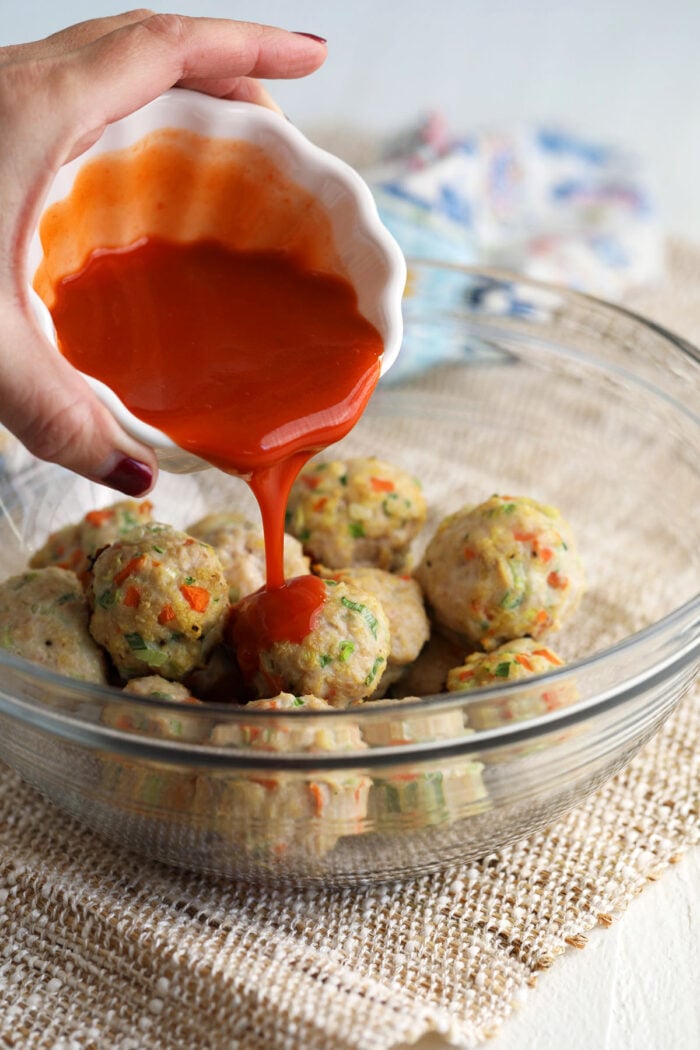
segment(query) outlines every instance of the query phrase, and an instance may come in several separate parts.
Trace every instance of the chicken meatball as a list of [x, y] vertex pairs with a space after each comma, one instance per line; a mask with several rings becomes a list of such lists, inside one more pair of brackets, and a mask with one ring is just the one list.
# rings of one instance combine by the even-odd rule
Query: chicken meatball
[[224, 703], [236, 705], [241, 704], [250, 699], [234, 655], [226, 644], [222, 643], [214, 647], [209, 654], [205, 665], [194, 670], [184, 677], [183, 681], [192, 694], [205, 703]]
[[178, 680], [191, 670], [204, 664], [210, 651], [220, 641], [228, 608], [228, 586], [218, 557], [210, 546], [168, 526], [154, 523], [135, 530], [100, 553], [94, 563], [91, 590], [92, 615], [90, 629], [94, 639], [108, 650], [120, 675], [125, 679], [157, 673], [168, 679]]
[[404, 670], [399, 679], [392, 685], [391, 695], [397, 698], [432, 696], [445, 691], [448, 672], [465, 658], [465, 646], [433, 630], [431, 635], [415, 661]]
[[[111, 728], [153, 736], [157, 738], [193, 742], [200, 742], [206, 738], [207, 726], [194, 717], [190, 717], [190, 713], [199, 703], [181, 683], [169, 681], [156, 674], [132, 679], [122, 689], [123, 694], [154, 702], [153, 704], [127, 705], [115, 700], [104, 706], [102, 717], [103, 724]], [[173, 714], [161, 709], [157, 701], [183, 705], [182, 714]]]
[[505, 641], [525, 636], [539, 638], [548, 631], [557, 629], [575, 607], [583, 590], [583, 571], [570, 528], [558, 510], [524, 497], [493, 496], [481, 505], [460, 510], [443, 520], [427, 547], [416, 574], [436, 621], [487, 650], [494, 649]]
[[[463, 664], [450, 670], [447, 679], [447, 691], [469, 691], [544, 674], [564, 665], [561, 658], [541, 642], [527, 637], [508, 642], [489, 653], [475, 653], [466, 658]], [[503, 699], [471, 704], [468, 709], [468, 721], [473, 728], [483, 730], [541, 715], [573, 703], [579, 695], [572, 683], [558, 683], [550, 686], [543, 683], [540, 687], [512, 693]]]
[[399, 678], [405, 667], [416, 659], [429, 636], [430, 626], [424, 606], [421, 589], [416, 581], [409, 576], [400, 576], [381, 569], [365, 567], [358, 567], [331, 571], [321, 569], [321, 576], [346, 583], [376, 597], [380, 602], [387, 616], [389, 623], [391, 644], [386, 667], [372, 696], [377, 697], [383, 694], [389, 686]]
[[191, 695], [188, 688], [179, 682], [174, 682], [157, 675], [151, 675], [132, 679], [123, 688], [124, 693], [145, 698], [175, 702], [191, 702], [195, 699]]
[[[345, 583], [309, 577], [297, 577], [278, 590], [258, 592], [243, 600], [234, 608], [228, 633], [243, 673], [261, 698], [282, 690], [300, 695], [311, 694], [327, 701], [336, 707], [344, 707], [353, 700], [370, 695], [381, 677], [390, 651], [390, 630], [386, 613], [375, 597]], [[270, 635], [268, 628], [272, 622], [278, 623], [275, 633]], [[302, 606], [303, 617], [299, 622], [295, 610]]]
[[69, 677], [90, 682], [107, 684], [105, 656], [88, 631], [90, 612], [83, 588], [74, 572], [56, 567], [47, 567], [28, 571], [5, 580], [0, 586], [0, 647], [26, 659]]
[[[211, 733], [211, 742], [217, 745], [234, 745], [239, 748], [276, 752], [325, 752], [362, 750], [366, 747], [359, 729], [352, 723], [340, 723], [335, 720], [315, 721], [299, 720], [297, 724], [291, 725], [287, 721], [274, 725], [267, 721], [263, 733], [258, 722], [253, 718], [248, 722], [238, 721], [215, 726]], [[289, 693], [281, 693], [274, 697], [252, 701], [240, 709], [243, 713], [257, 711], [288, 713], [329, 711], [334, 709], [327, 701], [312, 695], [295, 696]]]
[[[355, 701], [351, 707], [360, 709], [369, 715], [361, 724], [362, 737], [370, 747], [387, 747], [440, 740], [449, 740], [470, 735], [472, 731], [467, 728], [461, 709], [443, 710], [434, 710], [430, 704], [420, 704], [420, 697], [406, 697], [399, 700], [391, 699]], [[382, 718], [373, 718], [371, 713], [382, 711]], [[420, 705], [411, 708], [411, 704]]]
[[[197, 801], [202, 811], [217, 814], [217, 830], [224, 840], [258, 856], [269, 854], [275, 857], [300, 849], [306, 854], [322, 856], [334, 846], [340, 837], [363, 830], [370, 784], [369, 778], [351, 770], [320, 770], [309, 773], [285, 773], [261, 770], [238, 776], [202, 776], [198, 784]], [[276, 724], [269, 719], [251, 717], [250, 721], [218, 725], [212, 732], [211, 742], [221, 747], [234, 745], [237, 750], [290, 753], [338, 753], [366, 749], [357, 726], [339, 726], [335, 721], [299, 719], [298, 725], [291, 725], [289, 717]], [[275, 697], [254, 701], [246, 706], [249, 711], [296, 715], [300, 712], [328, 712], [331, 706], [320, 698], [282, 693]]]
[[[396, 766], [388, 766], [373, 774], [368, 813], [373, 826], [379, 831], [423, 828], [452, 821], [483, 807], [487, 793], [482, 778], [483, 764], [463, 754], [454, 758], [444, 757], [434, 761], [424, 761], [419, 764], [397, 762]], [[472, 731], [466, 727], [461, 709], [433, 711], [426, 707], [402, 709], [403, 705], [418, 701], [417, 697], [408, 697], [401, 701], [370, 701], [357, 704], [369, 716], [361, 722], [363, 739], [372, 747], [386, 747], [468, 737]], [[381, 719], [371, 718], [371, 712], [383, 710]]]
[[[261, 527], [247, 520], [243, 515], [233, 512], [222, 512], [208, 515], [188, 528], [187, 533], [213, 546], [217, 552], [229, 585], [229, 598], [232, 604], [265, 585], [266, 579], [265, 541]], [[286, 578], [302, 575], [309, 572], [309, 560], [303, 553], [301, 543], [292, 535], [284, 534], [284, 573]]]
[[292, 487], [287, 510], [287, 529], [300, 540], [311, 557], [329, 568], [342, 568], [350, 566], [373, 566], [391, 571], [399, 570], [408, 564], [410, 545], [424, 523], [426, 515], [425, 500], [419, 483], [404, 470], [375, 458], [356, 458], [343, 461], [319, 462], [308, 465], [301, 473]]
[[33, 555], [29, 563], [31, 567], [57, 566], [70, 569], [83, 579], [90, 567], [91, 562], [97, 552], [125, 535], [131, 530], [152, 520], [152, 503], [147, 500], [140, 502], [127, 500], [117, 502], [108, 507], [88, 511], [80, 522], [66, 526], [50, 535], [44, 546]]

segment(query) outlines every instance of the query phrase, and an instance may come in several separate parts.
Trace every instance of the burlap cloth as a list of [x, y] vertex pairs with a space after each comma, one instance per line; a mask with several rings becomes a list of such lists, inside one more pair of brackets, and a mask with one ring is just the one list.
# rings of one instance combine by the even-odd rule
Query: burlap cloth
[[[477, 863], [400, 885], [330, 890], [262, 890], [171, 870], [112, 847], [55, 810], [7, 769], [0, 770], [0, 1045], [57, 1050], [96, 1048], [171, 1050], [213, 1048], [334, 1050], [384, 1048], [439, 1030], [457, 1047], [475, 1047], [504, 1021], [513, 1002], [568, 945], [582, 946], [591, 927], [610, 924], [640, 890], [700, 839], [700, 695], [696, 689], [631, 765], [581, 806], [544, 832]], [[696, 342], [700, 341], [700, 251], [672, 244], [665, 286], [629, 298], [628, 303]]]

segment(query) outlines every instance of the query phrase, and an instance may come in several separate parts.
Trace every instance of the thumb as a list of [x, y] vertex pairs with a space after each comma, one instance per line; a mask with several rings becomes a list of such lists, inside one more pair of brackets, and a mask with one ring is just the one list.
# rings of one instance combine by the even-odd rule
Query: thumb
[[46, 339], [32, 320], [20, 311], [4, 309], [0, 318], [0, 419], [29, 451], [40, 459], [51, 461], [130, 496], [144, 496], [151, 488], [157, 475], [157, 465], [154, 452], [127, 434], [97, 397], [85, 380]]

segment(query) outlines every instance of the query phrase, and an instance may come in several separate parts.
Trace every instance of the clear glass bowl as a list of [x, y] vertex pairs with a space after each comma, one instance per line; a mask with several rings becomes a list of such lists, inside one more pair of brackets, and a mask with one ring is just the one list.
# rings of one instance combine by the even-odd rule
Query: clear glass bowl
[[[0, 651], [0, 757], [62, 808], [112, 840], [170, 864], [252, 880], [347, 882], [401, 877], [485, 854], [541, 827], [577, 803], [623, 766], [669, 715], [694, 678], [700, 655], [700, 356], [693, 346], [633, 314], [576, 294], [502, 275], [413, 262], [404, 304], [405, 342], [398, 364], [383, 380], [361, 424], [331, 455], [377, 455], [407, 467], [422, 481], [431, 511], [422, 544], [443, 514], [496, 492], [530, 496], [558, 507], [573, 526], [585, 562], [589, 587], [577, 614], [549, 642], [568, 662], [546, 677], [480, 690], [329, 712], [280, 714], [210, 705], [194, 707], [144, 700], [60, 677]], [[0, 572], [16, 574], [49, 532], [114, 499], [114, 494], [46, 464], [31, 462], [4, 474], [1, 485]], [[226, 505], [255, 513], [243, 482], [207, 471], [189, 476], [162, 475], [153, 497], [157, 517], [180, 527]], [[564, 699], [560, 708], [541, 714], [544, 687]]]

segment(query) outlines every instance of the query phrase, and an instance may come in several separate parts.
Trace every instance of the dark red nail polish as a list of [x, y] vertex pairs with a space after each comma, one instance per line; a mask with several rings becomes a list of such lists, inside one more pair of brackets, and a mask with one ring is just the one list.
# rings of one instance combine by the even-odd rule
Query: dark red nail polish
[[324, 38], [315, 34], [304, 32], [294, 31], [295, 35], [300, 35], [306, 37], [315, 41], [319, 43], [326, 44], [327, 42], [326, 38]]
[[145, 494], [153, 483], [153, 473], [149, 466], [129, 457], [123, 457], [116, 466], [107, 476], [102, 479], [102, 483], [107, 485], [129, 496], [137, 496]]

